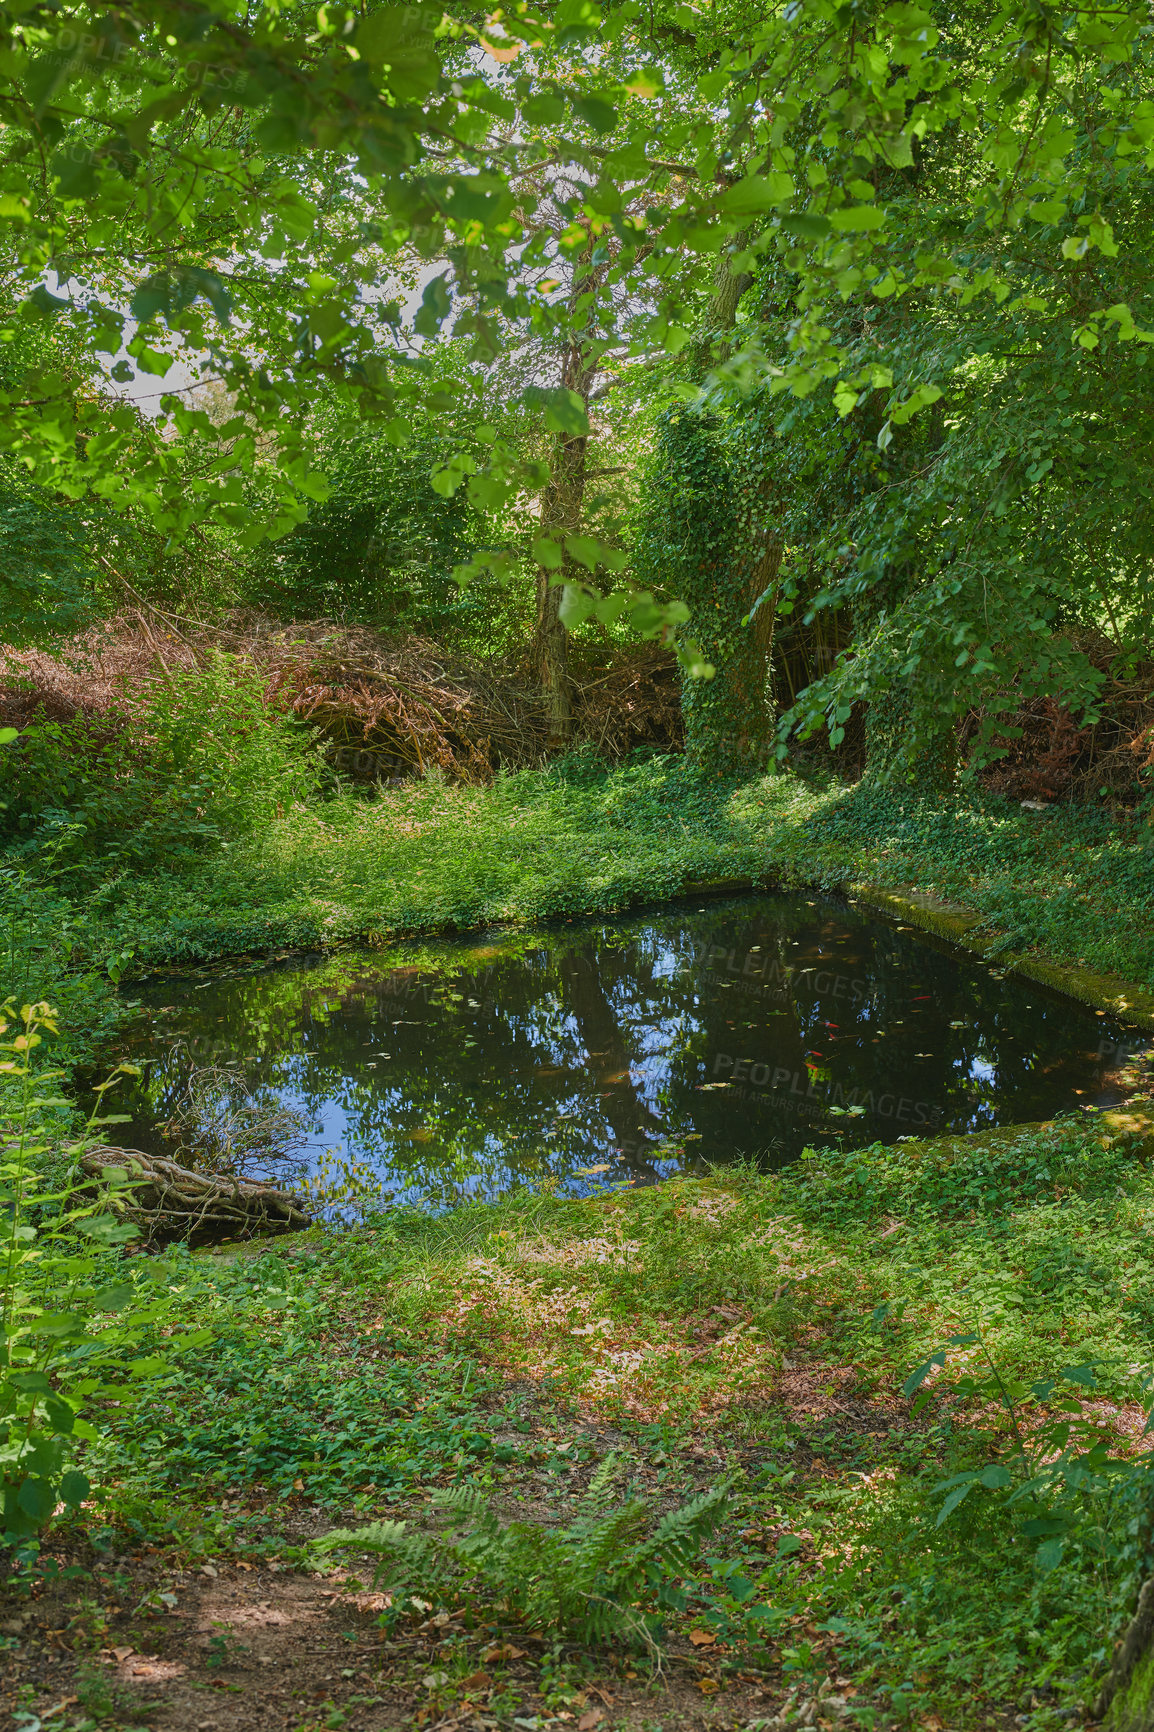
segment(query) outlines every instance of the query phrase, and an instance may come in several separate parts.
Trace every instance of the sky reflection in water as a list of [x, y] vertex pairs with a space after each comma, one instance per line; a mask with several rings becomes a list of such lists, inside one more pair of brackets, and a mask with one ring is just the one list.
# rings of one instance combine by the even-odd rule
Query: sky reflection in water
[[1142, 1038], [1031, 983], [1015, 980], [913, 932], [863, 915], [835, 898], [777, 895], [546, 929], [220, 970], [150, 982], [142, 993], [148, 1015], [132, 1056], [149, 1059], [145, 1083], [119, 1109], [132, 1112], [124, 1143], [171, 1153], [159, 1131], [192, 1065], [239, 1063], [249, 1089], [302, 1109], [312, 1127], [301, 1158], [309, 1165], [333, 1148], [378, 1172], [383, 1197], [440, 1204], [554, 1181], [569, 1195], [628, 1178], [646, 1183], [681, 1166], [744, 1158], [779, 1166], [810, 1146], [844, 1146], [1035, 1119], [1119, 1098], [1109, 1075]]

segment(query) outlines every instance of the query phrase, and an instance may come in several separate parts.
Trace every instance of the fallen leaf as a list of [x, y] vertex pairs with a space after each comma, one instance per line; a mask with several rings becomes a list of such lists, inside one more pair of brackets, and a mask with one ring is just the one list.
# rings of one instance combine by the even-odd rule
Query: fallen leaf
[[487, 1672], [481, 1670], [463, 1679], [463, 1688], [470, 1690], [479, 1690], [490, 1685], [493, 1679]]
[[508, 1644], [494, 1644], [482, 1654], [483, 1661], [487, 1663], [502, 1660], [508, 1661], [525, 1657], [527, 1651]]
[[716, 1635], [711, 1632], [700, 1630], [690, 1631], [689, 1638], [691, 1643], [698, 1647], [711, 1646], [716, 1643]]
[[[162, 1660], [155, 1656], [137, 1658], [127, 1669], [130, 1677], [146, 1679], [152, 1682], [163, 1682], [172, 1680], [185, 1676], [186, 1667], [178, 1662]], [[214, 1686], [231, 1690], [237, 1688], [219, 1681]]]
[[710, 1677], [706, 1677], [696, 1681], [696, 1687], [704, 1694], [717, 1693], [720, 1689], [720, 1685], [717, 1680]]
[[120, 1646], [111, 1648], [105, 1651], [113, 1655], [118, 1663], [122, 1663], [135, 1653], [134, 1647], [130, 1646]]
[[594, 1708], [583, 1713], [577, 1722], [578, 1732], [591, 1732], [605, 1717], [604, 1709]]
[[61, 1712], [66, 1708], [78, 1703], [79, 1699], [75, 1694], [64, 1698], [52, 1707], [39, 1713], [42, 1721], [52, 1717]]

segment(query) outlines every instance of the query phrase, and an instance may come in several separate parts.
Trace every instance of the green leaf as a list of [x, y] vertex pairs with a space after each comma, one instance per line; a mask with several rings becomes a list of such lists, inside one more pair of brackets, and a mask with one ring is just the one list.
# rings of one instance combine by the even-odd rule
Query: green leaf
[[988, 1489], [1002, 1489], [1011, 1484], [1013, 1476], [1005, 1467], [997, 1464], [993, 1464], [986, 1467], [981, 1473], [979, 1477], [981, 1485]]
[[902, 1385], [902, 1393], [908, 1398], [918, 1390], [934, 1370], [944, 1366], [946, 1358], [944, 1350], [939, 1350], [914, 1370]]
[[414, 318], [414, 329], [420, 336], [435, 337], [450, 313], [452, 305], [447, 274], [442, 273], [427, 284], [422, 295], [421, 305]]
[[611, 131], [617, 125], [617, 110], [613, 105], [598, 96], [570, 96], [572, 110], [595, 131], [602, 133]]
[[968, 1478], [968, 1483], [956, 1486], [949, 1494], [945, 1500], [936, 1520], [935, 1526], [941, 1526], [953, 1512], [965, 1499], [973, 1489], [976, 1482], [976, 1475]]
[[572, 629], [587, 619], [592, 612], [596, 601], [596, 596], [584, 587], [565, 583], [558, 611], [559, 617], [567, 629]]
[[1073, 1382], [1090, 1389], [1097, 1387], [1098, 1381], [1094, 1364], [1090, 1361], [1073, 1366], [1063, 1367], [1059, 1373], [1060, 1378]]
[[562, 122], [565, 111], [565, 101], [557, 91], [546, 90], [537, 93], [527, 99], [522, 107], [522, 113], [531, 126], [552, 127]]
[[601, 557], [604, 550], [601, 542], [594, 538], [582, 535], [571, 535], [566, 537], [565, 548], [570, 557], [590, 571], [594, 571], [601, 562]]
[[19, 1488], [16, 1501], [20, 1509], [35, 1522], [42, 1523], [50, 1517], [55, 1506], [56, 1499], [53, 1489], [49, 1483], [41, 1479], [30, 1476], [25, 1478]]
[[60, 1483], [59, 1491], [62, 1501], [73, 1507], [78, 1507], [91, 1495], [91, 1486], [86, 1476], [78, 1470], [70, 1469], [63, 1474]]
[[880, 229], [887, 222], [887, 212], [873, 205], [861, 205], [840, 208], [831, 212], [829, 218], [832, 228], [839, 232], [861, 232]]
[[1028, 1538], [1040, 1538], [1069, 1533], [1071, 1525], [1069, 1519], [1062, 1517], [1032, 1519], [1025, 1522], [1022, 1527], [1023, 1535]]
[[786, 173], [772, 172], [751, 176], [728, 187], [719, 202], [723, 208], [737, 214], [752, 214], [792, 202], [796, 189], [792, 176]]
[[523, 392], [522, 401], [529, 409], [543, 409], [546, 429], [575, 437], [587, 436], [589, 429], [588, 416], [583, 400], [575, 391], [564, 387], [544, 387], [530, 386]]
[[563, 549], [557, 540], [547, 537], [540, 537], [532, 543], [532, 555], [536, 563], [547, 569], [559, 569], [563, 563]]
[[788, 233], [806, 240], [820, 239], [831, 231], [830, 219], [819, 212], [801, 212], [788, 215], [781, 219], [781, 227]]

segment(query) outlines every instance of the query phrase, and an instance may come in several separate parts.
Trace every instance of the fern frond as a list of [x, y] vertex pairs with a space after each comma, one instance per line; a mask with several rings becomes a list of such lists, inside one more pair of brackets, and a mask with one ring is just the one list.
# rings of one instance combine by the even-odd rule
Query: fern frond
[[596, 1511], [603, 1509], [617, 1480], [621, 1477], [623, 1466], [622, 1458], [619, 1452], [611, 1451], [602, 1460], [592, 1476], [588, 1487], [581, 1500], [580, 1509]]
[[381, 1559], [374, 1574], [374, 1585], [385, 1584], [405, 1588], [415, 1581], [424, 1586], [436, 1588], [441, 1573], [438, 1544], [422, 1533], [410, 1529], [408, 1523], [388, 1520], [370, 1524], [363, 1528], [332, 1530], [313, 1542], [313, 1549], [324, 1552], [346, 1547], [375, 1554]]

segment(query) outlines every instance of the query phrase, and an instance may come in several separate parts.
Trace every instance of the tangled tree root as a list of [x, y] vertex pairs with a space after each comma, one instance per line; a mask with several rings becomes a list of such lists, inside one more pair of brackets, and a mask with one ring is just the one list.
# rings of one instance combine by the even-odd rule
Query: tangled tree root
[[227, 1175], [197, 1173], [165, 1158], [122, 1148], [102, 1147], [81, 1157], [84, 1170], [97, 1179], [113, 1167], [130, 1178], [132, 1199], [125, 1207], [125, 1215], [141, 1227], [146, 1239], [217, 1239], [292, 1232], [306, 1229], [313, 1223], [297, 1198], [271, 1184]]

